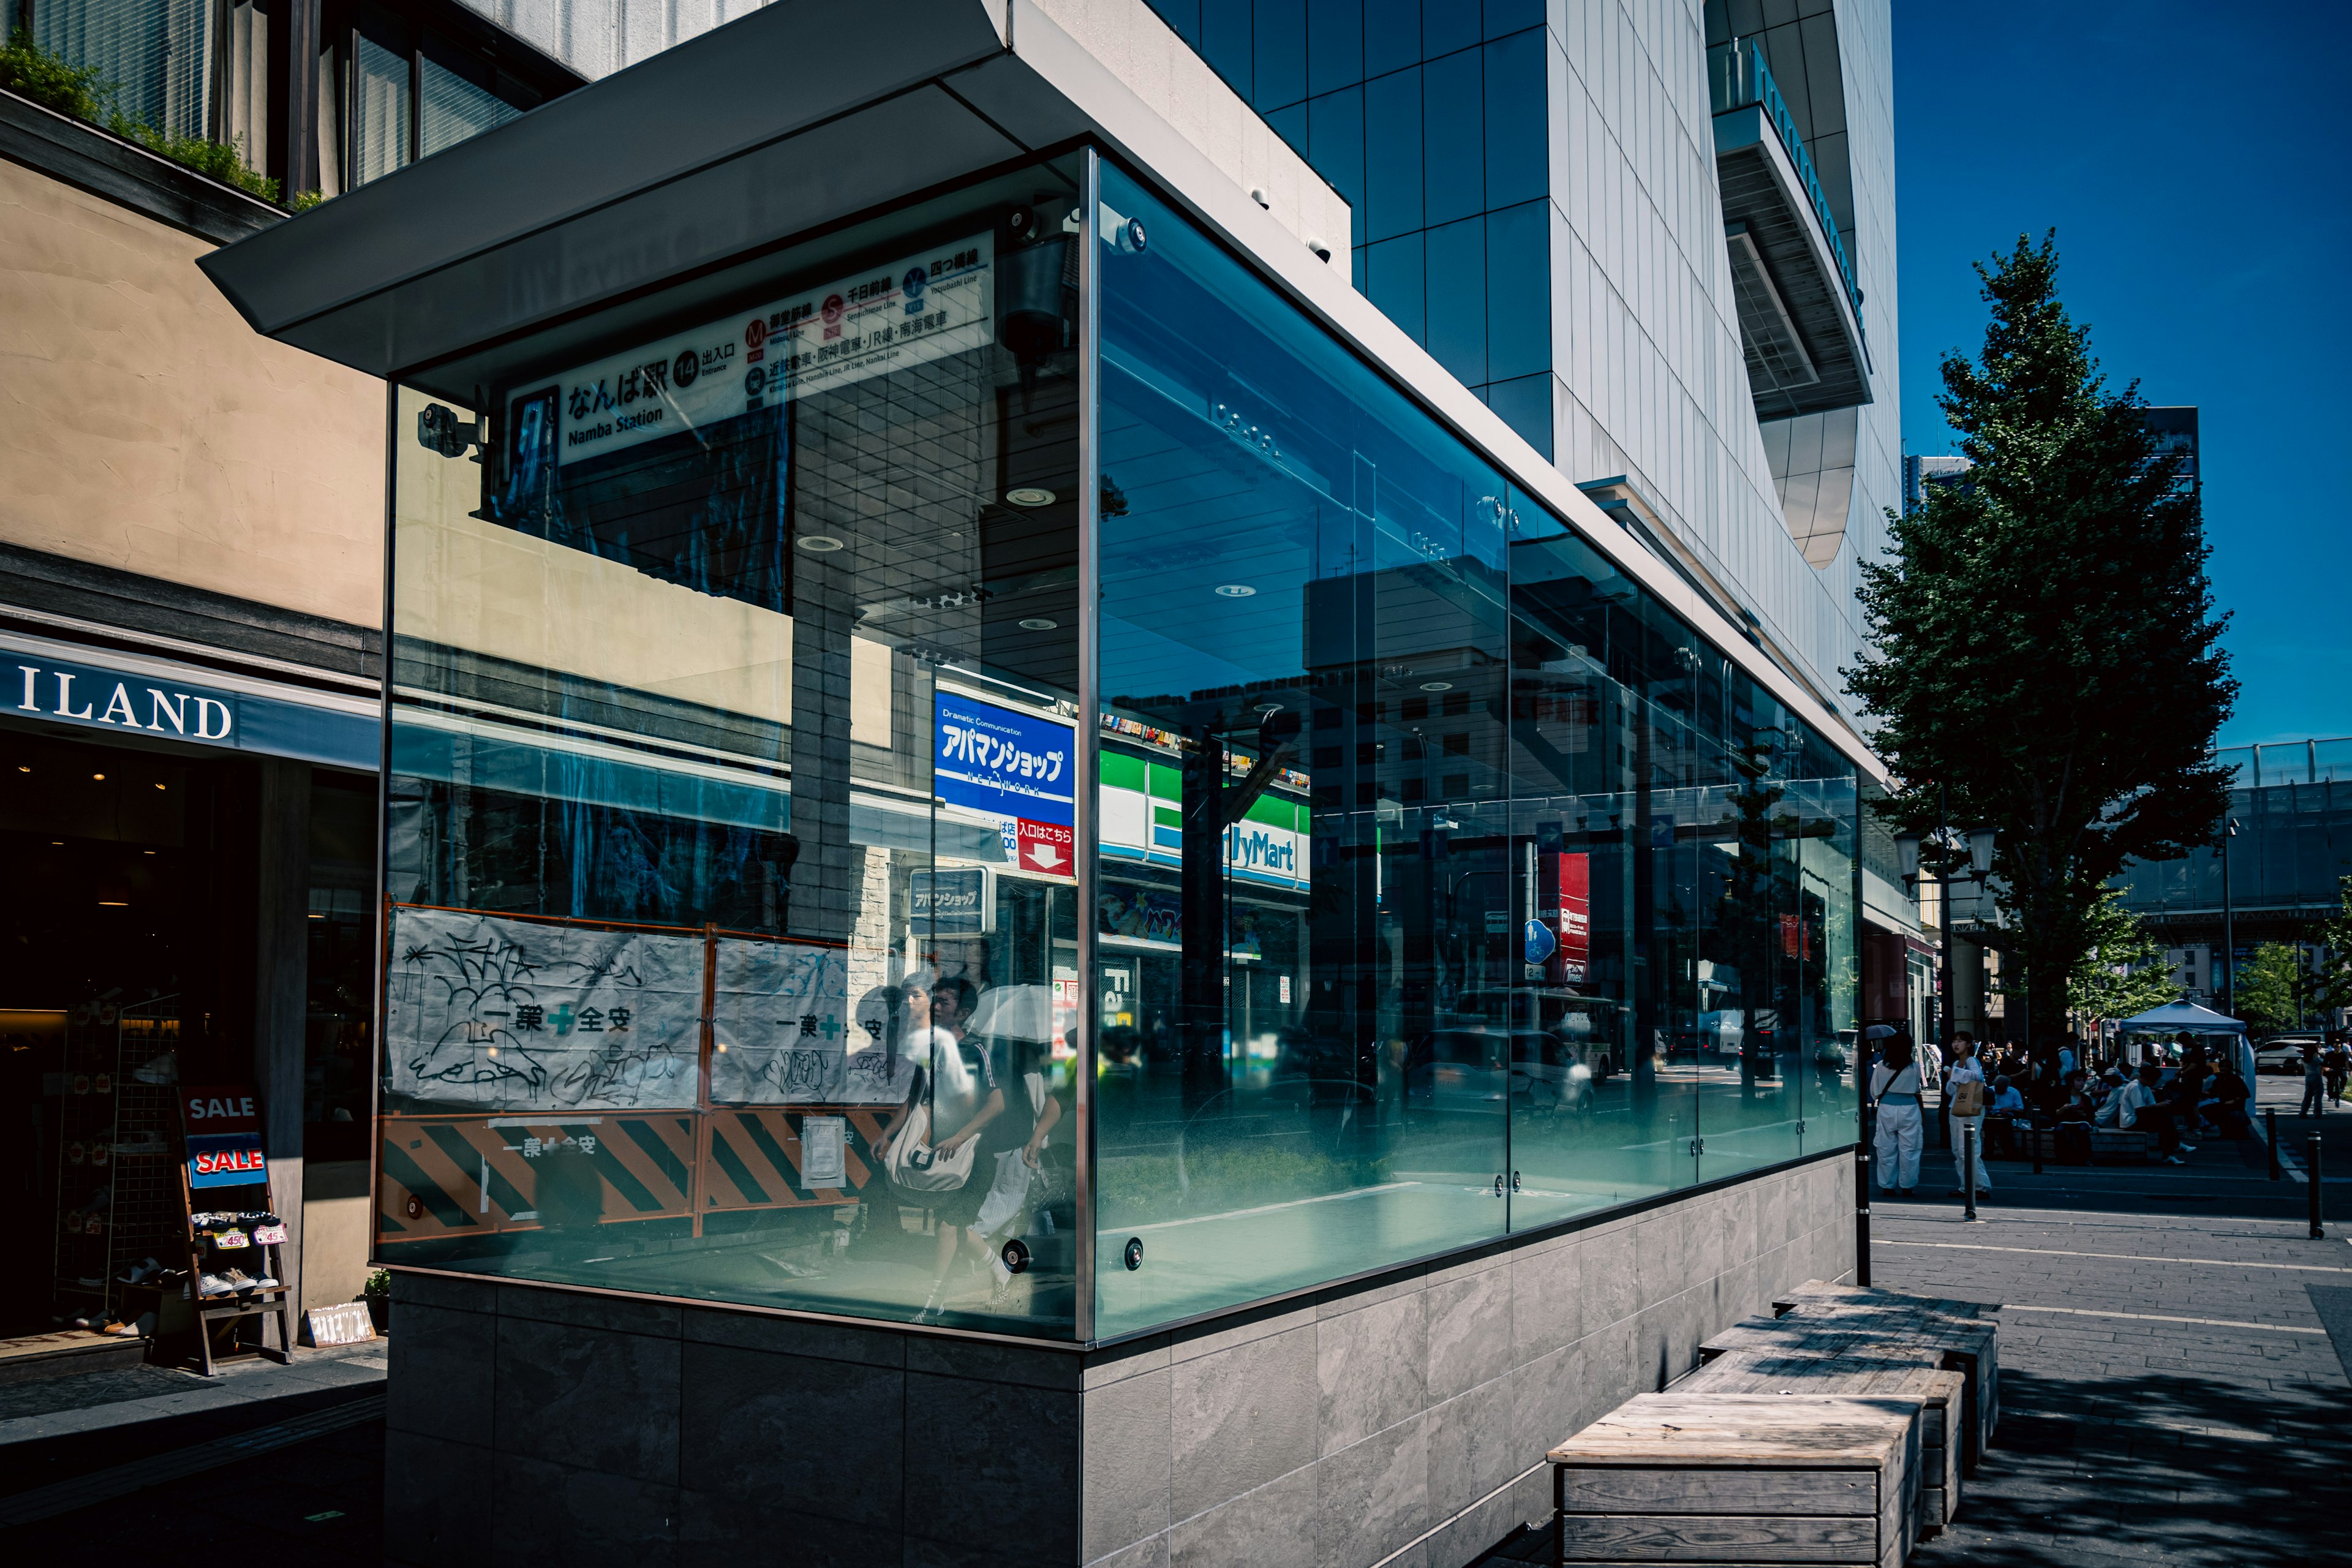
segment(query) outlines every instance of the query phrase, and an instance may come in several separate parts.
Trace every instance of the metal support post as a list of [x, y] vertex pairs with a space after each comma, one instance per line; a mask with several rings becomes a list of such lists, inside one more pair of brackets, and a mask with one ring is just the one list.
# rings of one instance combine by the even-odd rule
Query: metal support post
[[2265, 1108], [2263, 1112], [2268, 1157], [2268, 1173], [2270, 1181], [2283, 1180], [2283, 1170], [2279, 1153], [2276, 1108]]
[[1978, 1219], [1976, 1195], [1979, 1128], [1972, 1124], [1963, 1129], [1963, 1162], [1965, 1169], [1964, 1189], [1965, 1196], [1964, 1219], [1972, 1222]]
[[2318, 1133], [2308, 1136], [2306, 1146], [2306, 1177], [2308, 1185], [2309, 1233], [2312, 1238], [2320, 1239], [2325, 1237], [2322, 1195], [2322, 1175], [2323, 1142]]

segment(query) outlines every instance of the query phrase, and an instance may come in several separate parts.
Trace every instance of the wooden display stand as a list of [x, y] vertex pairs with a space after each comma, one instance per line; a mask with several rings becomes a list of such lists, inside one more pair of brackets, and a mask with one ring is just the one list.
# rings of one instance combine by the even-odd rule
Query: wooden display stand
[[[206, 1189], [206, 1207], [198, 1209], [184, 1162], [180, 1176], [186, 1237], [188, 1305], [196, 1331], [198, 1354], [205, 1375], [216, 1373], [212, 1334], [213, 1324], [257, 1316], [264, 1318], [264, 1342], [256, 1348], [259, 1353], [283, 1364], [290, 1363], [295, 1331], [291, 1291], [282, 1281], [282, 1243], [252, 1242], [248, 1247], [218, 1248], [210, 1238], [218, 1230], [200, 1230], [193, 1216], [200, 1212], [269, 1211], [268, 1184]], [[205, 1297], [201, 1290], [202, 1275], [236, 1265], [247, 1252], [260, 1266], [260, 1276], [281, 1280], [277, 1285], [226, 1296]], [[257, 1194], [259, 1202], [250, 1205], [211, 1201], [214, 1193], [225, 1199], [236, 1194]], [[278, 1343], [274, 1349], [267, 1342], [269, 1319], [277, 1320]]]

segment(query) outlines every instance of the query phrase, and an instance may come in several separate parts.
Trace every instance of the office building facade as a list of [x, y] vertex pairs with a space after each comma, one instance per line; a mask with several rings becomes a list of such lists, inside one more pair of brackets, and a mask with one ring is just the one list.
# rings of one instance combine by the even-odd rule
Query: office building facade
[[[1560, 361], [1501, 361], [1432, 331], [1426, 256], [1538, 208], [1556, 273], [1555, 140], [1536, 196], [1435, 208], [1361, 248], [1420, 237], [1423, 321], [1357, 289], [1356, 203], [1289, 134], [1215, 57], [1146, 6], [936, 2], [900, 15], [902, 39], [772, 101], [703, 90], [747, 60], [787, 60], [832, 13], [775, 4], [204, 262], [260, 333], [382, 381], [391, 434], [374, 1247], [397, 1281], [386, 1547], [396, 1561], [491, 1558], [510, 1546], [672, 1554], [760, 1543], [811, 1561], [1465, 1563], [1545, 1508], [1545, 1444], [1692, 1363], [1698, 1340], [1786, 1285], [1849, 1270], [1869, 752], [1798, 657], [1825, 581], [1759, 483], [1766, 538], [1612, 459], [1590, 490], [1559, 460]], [[1721, 205], [1708, 163], [1745, 159], [1743, 255], [1771, 299], [1737, 307], [1727, 250], [1698, 259], [1727, 427], [1759, 458], [1757, 324], [1782, 420], [1834, 420], [1893, 335], [1864, 343], [1818, 166], [1799, 167], [1761, 47], [1725, 39], [1720, 124], [1697, 20], [1657, 47], [1710, 182], [1683, 190], [1695, 243]], [[1530, 51], [1564, 64], [1566, 18], [1454, 42], [1416, 12], [1423, 77]], [[1549, 381], [1550, 446], [1522, 430], [1515, 383]], [[1607, 376], [1655, 359], [1551, 330]]]

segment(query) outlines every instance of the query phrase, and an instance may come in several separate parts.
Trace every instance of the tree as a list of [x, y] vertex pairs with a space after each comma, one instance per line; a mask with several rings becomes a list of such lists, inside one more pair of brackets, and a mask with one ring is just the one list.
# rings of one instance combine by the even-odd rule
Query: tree
[[2312, 975], [2312, 1004], [2315, 1008], [2330, 1011], [2352, 1006], [2352, 874], [2339, 878], [2339, 901], [2336, 910], [2318, 925], [2312, 937], [2321, 950]]
[[2125, 906], [2122, 889], [2105, 888], [2085, 916], [2085, 948], [2068, 984], [2072, 1009], [2084, 1025], [2125, 1018], [2179, 998], [2172, 968], [2147, 926]]
[[2065, 1020], [2103, 888], [2128, 858], [2169, 859], [2211, 840], [2226, 803], [2229, 774], [2209, 753], [2235, 696], [2207, 580], [2198, 498], [2179, 484], [2181, 458], [2156, 452], [2135, 384], [2112, 395], [2089, 353], [2088, 329], [2074, 325], [2057, 295], [2055, 233], [1977, 266], [1991, 316], [1979, 360], [1947, 353], [1939, 405], [1972, 465], [1962, 484], [1930, 488], [1925, 504], [1891, 521], [1890, 558], [1863, 563], [1862, 602], [1874, 646], [1845, 675], [1903, 784], [1878, 809], [1913, 831], [1934, 826], [1940, 783], [1953, 822], [1996, 827], [2000, 903], [2018, 929], [2017, 948], [2032, 1012], [2051, 1022]]
[[2237, 1009], [2258, 1032], [2273, 1032], [2299, 1026], [2313, 999], [2313, 979], [2300, 947], [2278, 942], [2259, 943], [2248, 963], [2239, 970], [2235, 978], [2234, 995]]

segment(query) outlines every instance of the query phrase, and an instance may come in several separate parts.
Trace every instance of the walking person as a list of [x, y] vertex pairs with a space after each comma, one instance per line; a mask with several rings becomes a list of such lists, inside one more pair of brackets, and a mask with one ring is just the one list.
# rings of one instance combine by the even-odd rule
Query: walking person
[[2317, 1045], [2308, 1043], [2303, 1046], [2301, 1053], [2305, 1085], [2304, 1096], [2298, 1114], [2303, 1117], [2323, 1114], [2325, 1110], [2325, 1065]]
[[1907, 1198], [1916, 1196], [1924, 1131], [1920, 1105], [1921, 1077], [1911, 1037], [1900, 1031], [1886, 1041], [1882, 1058], [1874, 1068], [1868, 1092], [1876, 1108], [1876, 1134], [1874, 1155], [1882, 1188]]
[[1951, 1143], [1958, 1184], [1951, 1195], [1963, 1196], [1969, 1182], [1969, 1132], [1974, 1131], [1976, 1190], [1980, 1195], [1990, 1194], [1991, 1185], [1983, 1163], [1983, 1129], [1988, 1099], [1987, 1082], [1972, 1040], [1964, 1035], [1956, 1043], [1956, 1058], [1946, 1074], [1945, 1103], [1949, 1110]]

